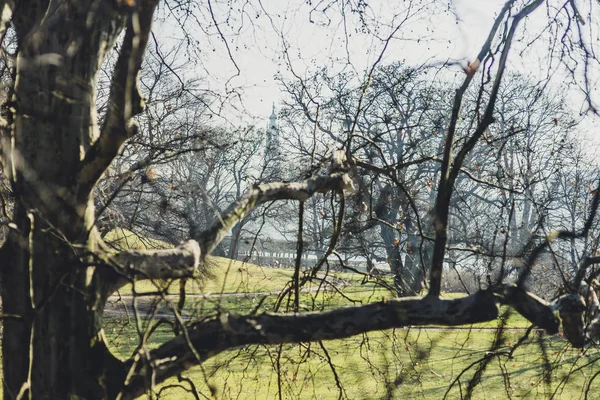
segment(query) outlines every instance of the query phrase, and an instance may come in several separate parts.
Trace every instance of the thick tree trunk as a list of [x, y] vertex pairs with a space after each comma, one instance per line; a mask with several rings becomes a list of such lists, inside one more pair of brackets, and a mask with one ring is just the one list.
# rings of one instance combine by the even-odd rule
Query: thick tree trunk
[[[10, 152], [11, 176], [15, 197], [14, 228], [10, 233], [7, 244], [7, 258], [3, 261], [1, 286], [4, 312], [15, 318], [5, 319], [3, 337], [4, 398], [10, 399], [29, 391], [28, 397], [58, 399], [81, 398], [89, 399], [110, 397], [111, 377], [101, 376], [110, 366], [118, 377], [120, 363], [108, 352], [102, 335], [102, 315], [109, 287], [103, 276], [106, 271], [96, 268], [84, 254], [94, 251], [95, 243], [90, 234], [93, 230], [94, 208], [90, 193], [78, 193], [75, 176], [80, 169], [82, 157], [98, 135], [95, 107], [96, 74], [107, 35], [102, 36], [91, 28], [91, 32], [81, 31], [83, 38], [87, 32], [95, 39], [90, 44], [70, 38], [85, 15], [78, 15], [76, 10], [61, 10], [71, 6], [59, 2], [54, 5], [56, 9], [21, 41], [16, 66], [14, 125], [12, 129], [13, 144]], [[78, 44], [74, 54], [68, 54]]]
[[[409, 235], [407, 243], [407, 253], [406, 262], [403, 263], [399, 246], [398, 231], [392, 227], [396, 224], [402, 200], [402, 194], [396, 189], [391, 186], [386, 186], [382, 190], [375, 209], [375, 213], [380, 222], [380, 234], [385, 246], [387, 257], [391, 272], [394, 276], [394, 281], [397, 293], [399, 297], [404, 297], [418, 295], [422, 287], [422, 276], [420, 263], [415, 261], [416, 252], [415, 241], [411, 234]], [[410, 228], [408, 223], [406, 228]]]
[[[410, 296], [418, 295], [423, 288], [423, 283], [426, 269], [430, 266], [432, 247], [430, 243], [422, 238], [418, 231], [412, 218], [409, 215], [403, 222], [405, 232], [407, 232], [406, 253], [402, 274], [398, 275], [395, 282], [398, 291]], [[427, 224], [424, 221], [423, 225]]]
[[[405, 257], [403, 279], [401, 287], [407, 295], [418, 295], [423, 288], [424, 272], [430, 265], [432, 246], [426, 242], [417, 234], [413, 231], [407, 235], [407, 251]], [[406, 230], [412, 230], [411, 224], [405, 223]], [[400, 283], [396, 282], [397, 288]]]
[[11, 234], [9, 238], [10, 261], [3, 275], [2, 288], [4, 312], [18, 317], [5, 320], [3, 336], [3, 362], [5, 398], [13, 398], [28, 389], [32, 398], [83, 398], [88, 399], [114, 397], [105, 391], [116, 386], [107, 384], [111, 377], [102, 376], [104, 371], [111, 369], [115, 372], [114, 378], [124, 373], [119, 367], [120, 362], [114, 359], [107, 350], [102, 332], [102, 314], [106, 298], [96, 270], [78, 261], [78, 255], [73, 251], [78, 242], [69, 242], [59, 235], [48, 234], [56, 228], [45, 224], [36, 212], [27, 214], [20, 203], [14, 216], [22, 235]]

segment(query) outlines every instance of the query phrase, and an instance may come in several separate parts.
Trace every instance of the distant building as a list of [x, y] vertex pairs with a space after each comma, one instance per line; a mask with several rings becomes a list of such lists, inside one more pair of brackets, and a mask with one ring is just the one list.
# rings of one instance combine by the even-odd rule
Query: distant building
[[266, 130], [266, 134], [264, 158], [266, 177], [270, 180], [280, 180], [282, 176], [281, 165], [281, 155], [280, 132], [277, 120], [277, 115], [275, 112], [275, 106], [273, 103], [272, 110]]

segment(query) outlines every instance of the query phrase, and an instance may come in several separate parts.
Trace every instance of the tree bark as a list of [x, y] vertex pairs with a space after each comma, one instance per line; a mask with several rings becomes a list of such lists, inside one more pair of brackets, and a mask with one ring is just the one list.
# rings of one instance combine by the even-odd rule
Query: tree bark
[[7, 258], [3, 261], [1, 286], [4, 312], [16, 317], [4, 321], [3, 366], [5, 399], [23, 396], [38, 398], [107, 398], [111, 379], [104, 371], [123, 369], [122, 363], [114, 358], [107, 349], [102, 331], [102, 315], [108, 292], [106, 270], [92, 265], [84, 254], [95, 252], [94, 208], [90, 192], [77, 195], [75, 176], [80, 169], [82, 157], [99, 136], [95, 106], [96, 75], [105, 51], [111, 47], [121, 28], [123, 19], [112, 8], [112, 4], [101, 2], [91, 9], [89, 4], [81, 3], [30, 1], [19, 6], [31, 8], [28, 16], [32, 21], [16, 18], [14, 22], [19, 40], [14, 91], [15, 112], [12, 133], [13, 142], [7, 157], [15, 197], [14, 224], [6, 243]]
[[[14, 224], [2, 252], [7, 256], [2, 266], [1, 291], [5, 314], [12, 316], [4, 323], [3, 365], [5, 398], [27, 397], [61, 399], [95, 399], [116, 398], [126, 382], [129, 365], [116, 359], [107, 348], [102, 328], [104, 306], [110, 293], [127, 279], [185, 278], [194, 274], [201, 258], [213, 251], [227, 232], [258, 204], [279, 199], [294, 199], [304, 201], [316, 193], [352, 189], [352, 182], [345, 172], [334, 170], [330, 175], [314, 177], [298, 183], [276, 183], [254, 187], [235, 204], [231, 206], [213, 226], [178, 248], [153, 252], [133, 251], [114, 253], [107, 250], [94, 226], [95, 219], [92, 192], [95, 183], [129, 135], [134, 106], [140, 100], [135, 84], [129, 81], [137, 75], [156, 1], [150, 0], [138, 8], [139, 14], [131, 15], [111, 87], [111, 103], [103, 130], [99, 132], [95, 109], [96, 74], [106, 48], [110, 48], [119, 30], [108, 31], [115, 24], [114, 15], [94, 16], [99, 20], [84, 28], [77, 24], [90, 19], [88, 5], [81, 5], [82, 10], [71, 10], [76, 6], [67, 2], [52, 3], [50, 15], [22, 38], [17, 59], [14, 121], [10, 151], [5, 155], [15, 196]], [[79, 43], [80, 36], [99, 41], [91, 43]], [[82, 46], [79, 52], [68, 53], [78, 43]], [[139, 18], [134, 25], [131, 18]]]
[[[375, 210], [376, 217], [378, 218], [380, 227], [380, 234], [385, 246], [387, 257], [391, 272], [394, 276], [394, 280], [397, 293], [399, 297], [417, 296], [422, 288], [422, 276], [420, 259], [419, 255], [418, 240], [415, 235], [409, 234], [407, 240], [407, 254], [405, 262], [403, 263], [399, 245], [398, 231], [392, 226], [396, 224], [400, 208], [404, 199], [404, 195], [390, 184], [382, 188]], [[405, 227], [407, 232], [409, 232], [410, 225], [405, 220]]]

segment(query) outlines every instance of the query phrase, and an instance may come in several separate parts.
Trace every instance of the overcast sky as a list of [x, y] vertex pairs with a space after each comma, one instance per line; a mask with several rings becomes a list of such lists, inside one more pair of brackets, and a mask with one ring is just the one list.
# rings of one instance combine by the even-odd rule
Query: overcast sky
[[[495, 13], [501, 8], [502, 2], [491, 0], [476, 2], [465, 0], [453, 1], [453, 9], [446, 9], [441, 5], [435, 7], [436, 13], [423, 12], [416, 3], [412, 8], [399, 9], [409, 2], [370, 1], [369, 15], [384, 21], [377, 32], [355, 32], [359, 25], [355, 14], [347, 11], [346, 25], [338, 10], [311, 13], [305, 1], [262, 0], [263, 9], [256, 13], [259, 17], [252, 20], [245, 18], [230, 22], [229, 26], [222, 19], [222, 32], [228, 41], [231, 59], [223, 42], [214, 35], [209, 43], [199, 43], [204, 47], [199, 74], [211, 73], [207, 82], [216, 92], [224, 92], [229, 89], [244, 89], [244, 106], [251, 115], [265, 118], [270, 114], [272, 102], [278, 103], [282, 97], [275, 76], [293, 79], [292, 72], [287, 69], [289, 63], [295, 73], [303, 77], [324, 66], [333, 70], [353, 69], [363, 71], [370, 67], [382, 51], [384, 43], [381, 39], [390, 35], [392, 24], [396, 25], [406, 18], [401, 28], [394, 36], [385, 53], [384, 62], [404, 61], [410, 64], [430, 63], [452, 59], [465, 61], [477, 54], [492, 24]], [[159, 25], [158, 30], [169, 31], [168, 24]], [[422, 2], [427, 9], [434, 9], [429, 2]], [[398, 14], [395, 19], [390, 18], [393, 13]], [[238, 75], [236, 65], [240, 71]]]
[[[244, 3], [244, 10], [220, 8], [227, 5], [212, 4], [221, 32], [215, 30], [209, 13], [205, 10], [203, 19], [209, 26], [200, 25], [202, 30], [212, 35], [198, 34], [201, 50], [197, 73], [205, 79], [205, 84], [217, 93], [240, 93], [239, 101], [230, 95], [233, 100], [220, 112], [223, 118], [234, 124], [256, 117], [255, 122], [266, 121], [273, 103], [278, 104], [284, 97], [275, 78], [293, 79], [293, 73], [305, 78], [319, 68], [326, 67], [332, 71], [351, 69], [360, 73], [369, 68], [382, 52], [385, 39], [400, 22], [403, 26], [395, 33], [385, 52], [383, 64], [398, 61], [413, 65], [424, 64], [439, 64], [449, 61], [465, 63], [475, 58], [487, 36], [497, 14], [505, 1], [491, 0], [480, 1], [456, 0], [448, 2], [433, 1], [393, 2], [386, 0], [371, 0], [364, 16], [369, 21], [376, 19], [381, 22], [377, 25], [369, 23], [369, 32], [359, 32], [358, 14], [345, 9], [346, 19], [342, 18], [340, 8], [331, 8], [323, 12], [321, 2], [314, 0], [312, 4], [319, 4], [319, 11], [313, 13], [305, 0], [264, 0]], [[529, 37], [518, 37], [514, 44], [508, 68], [534, 74], [545, 74], [544, 67], [547, 63], [547, 42], [541, 40], [534, 46], [529, 46], [523, 57], [518, 54], [528, 41]], [[525, 23], [529, 34], [541, 31], [547, 20], [546, 10], [542, 7]], [[458, 64], [444, 69], [445, 78], [463, 74]], [[163, 32], [177, 32], [167, 22], [157, 27]], [[573, 109], [581, 106], [581, 98], [573, 92]], [[228, 49], [221, 39], [220, 33], [226, 38]]]

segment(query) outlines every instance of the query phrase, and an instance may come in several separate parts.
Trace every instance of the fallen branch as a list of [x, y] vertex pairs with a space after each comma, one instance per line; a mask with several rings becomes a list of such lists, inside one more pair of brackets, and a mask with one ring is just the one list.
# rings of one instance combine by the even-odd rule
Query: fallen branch
[[341, 308], [325, 312], [318, 312], [286, 314], [264, 314], [240, 316], [224, 313], [214, 318], [194, 323], [187, 328], [187, 334], [177, 336], [149, 353], [149, 359], [140, 353], [128, 361], [129, 377], [122, 395], [123, 399], [135, 398], [147, 391], [149, 382], [159, 383], [226, 350], [248, 344], [278, 344], [340, 339], [372, 331], [406, 327], [431, 325], [456, 326], [492, 321], [498, 318], [500, 304], [516, 304], [528, 319], [551, 334], [558, 333], [558, 321], [551, 305], [536, 296], [511, 286], [503, 286], [496, 290], [483, 290], [461, 299], [446, 300], [435, 297], [393, 299], [365, 305]]

